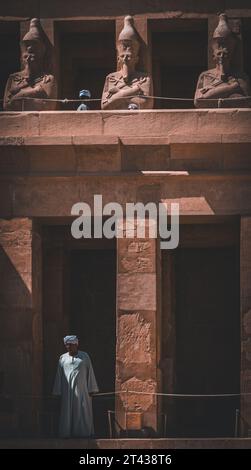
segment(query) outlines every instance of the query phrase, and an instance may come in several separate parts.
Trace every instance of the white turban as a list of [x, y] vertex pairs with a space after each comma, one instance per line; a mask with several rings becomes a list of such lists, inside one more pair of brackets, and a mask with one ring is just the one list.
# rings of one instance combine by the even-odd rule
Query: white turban
[[76, 335], [68, 335], [70, 336], [65, 336], [64, 338], [64, 342], [65, 346], [67, 344], [78, 344], [78, 339]]

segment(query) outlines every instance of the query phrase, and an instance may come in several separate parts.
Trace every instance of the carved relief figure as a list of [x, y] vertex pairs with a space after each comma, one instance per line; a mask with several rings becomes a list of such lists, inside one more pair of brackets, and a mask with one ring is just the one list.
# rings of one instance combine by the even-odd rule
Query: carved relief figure
[[[12, 111], [31, 110], [52, 110], [56, 108], [56, 102], [51, 102], [39, 101], [43, 99], [56, 98], [57, 90], [55, 79], [53, 75], [49, 73], [46, 69], [45, 59], [47, 46], [45, 34], [41, 27], [39, 20], [35, 18], [31, 20], [29, 30], [21, 42], [21, 58], [23, 69], [19, 72], [10, 75], [6, 85], [4, 99], [4, 109]], [[35, 100], [27, 99], [23, 100], [21, 98], [38, 98]]]
[[216, 68], [204, 72], [200, 75], [197, 86], [194, 103], [196, 107], [204, 108], [219, 107], [251, 107], [250, 90], [249, 78], [243, 73], [233, 70], [231, 66], [231, 62], [236, 44], [236, 37], [229, 27], [227, 17], [224, 13], [219, 16], [219, 23], [214, 32], [212, 46], [214, 59], [216, 63]]
[[153, 99], [144, 97], [152, 94], [152, 81], [148, 74], [136, 70], [136, 66], [138, 62], [140, 45], [138, 37], [134, 27], [133, 19], [130, 15], [124, 18], [124, 26], [119, 36], [117, 44], [119, 71], [109, 74], [106, 78], [102, 98], [101, 106], [103, 110], [116, 109], [131, 109], [135, 108], [142, 109], [151, 109], [153, 106]]

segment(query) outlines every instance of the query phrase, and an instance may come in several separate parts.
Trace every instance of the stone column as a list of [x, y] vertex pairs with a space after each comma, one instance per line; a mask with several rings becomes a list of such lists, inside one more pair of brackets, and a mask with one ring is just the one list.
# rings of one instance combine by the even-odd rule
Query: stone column
[[241, 217], [240, 251], [240, 289], [241, 311], [241, 382], [240, 391], [244, 394], [246, 393], [250, 395], [241, 395], [241, 429], [243, 435], [247, 435], [248, 429], [251, 430], [251, 280], [251, 217]]
[[214, 59], [213, 61], [212, 46], [212, 39], [214, 31], [218, 24], [219, 20], [219, 19], [218, 15], [214, 14], [210, 15], [209, 14], [208, 21], [208, 69], [214, 68], [215, 66]]
[[[39, 241], [33, 233], [33, 222], [27, 218], [15, 218], [10, 220], [0, 219], [0, 268], [2, 272], [1, 281], [0, 308], [0, 340], [2, 348], [0, 363], [1, 387], [2, 399], [8, 395], [8, 405], [3, 417], [1, 412], [0, 427], [3, 422], [5, 435], [18, 433], [30, 433], [35, 424], [36, 406], [35, 401], [41, 394], [42, 372], [41, 351], [42, 335], [41, 328], [40, 288], [40, 272], [41, 266], [39, 261], [40, 253]], [[33, 245], [37, 246], [34, 257]], [[4, 410], [3, 405], [0, 409]]]
[[[159, 359], [159, 312], [160, 308], [159, 299], [160, 282], [159, 278], [159, 256], [158, 241], [154, 238], [133, 238], [117, 239], [117, 254], [118, 258], [117, 273], [117, 341], [116, 364], [116, 390], [125, 392], [117, 396], [116, 405], [117, 419], [124, 429], [126, 425], [126, 418], [128, 427], [134, 428], [138, 425], [140, 417], [142, 422], [141, 427], [147, 426], [156, 431], [158, 427], [158, 400], [152, 393], [158, 392], [160, 379], [157, 367]], [[135, 391], [141, 393], [133, 394], [125, 391]], [[129, 417], [134, 422], [129, 423]], [[131, 412], [136, 412], [134, 416]]]

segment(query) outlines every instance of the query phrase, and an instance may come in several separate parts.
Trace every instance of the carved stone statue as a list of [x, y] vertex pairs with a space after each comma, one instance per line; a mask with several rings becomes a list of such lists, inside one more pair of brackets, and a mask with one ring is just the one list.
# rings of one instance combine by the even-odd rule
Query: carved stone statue
[[148, 74], [136, 70], [136, 65], [138, 61], [138, 57], [140, 46], [138, 35], [134, 27], [133, 18], [127, 15], [124, 20], [124, 26], [119, 36], [117, 44], [119, 71], [109, 74], [106, 79], [103, 91], [101, 106], [103, 110], [118, 109], [149, 109], [153, 108], [153, 99], [144, 97], [152, 95], [152, 81]]
[[227, 17], [224, 13], [219, 16], [219, 23], [214, 32], [212, 46], [214, 59], [216, 63], [216, 67], [201, 74], [198, 80], [194, 103], [197, 108], [202, 108], [228, 107], [226, 108], [251, 107], [250, 90], [249, 79], [245, 74], [231, 69], [231, 62], [236, 44], [236, 37], [229, 27]]
[[[48, 45], [46, 42], [47, 39], [38, 19], [35, 18], [31, 20], [29, 30], [21, 42], [21, 58], [23, 69], [19, 72], [10, 75], [6, 85], [4, 97], [4, 109], [12, 111], [48, 110], [52, 110], [56, 108], [56, 102], [51, 102], [41, 101], [42, 99], [57, 98], [57, 90], [55, 78], [46, 68], [46, 61], [45, 59]], [[35, 100], [29, 98], [37, 98]], [[28, 98], [23, 100], [22, 98]]]

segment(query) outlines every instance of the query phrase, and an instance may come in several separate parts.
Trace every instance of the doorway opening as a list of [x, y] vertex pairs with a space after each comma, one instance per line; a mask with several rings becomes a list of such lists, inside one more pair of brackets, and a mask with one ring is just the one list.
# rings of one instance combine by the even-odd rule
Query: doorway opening
[[[181, 99], [172, 101], [162, 100], [155, 100], [155, 108], [169, 109], [188, 108], [194, 108], [193, 100], [198, 78], [201, 72], [207, 69], [208, 37], [207, 20], [187, 19], [168, 20], [164, 19], [162, 20], [151, 20], [150, 25], [152, 36], [152, 53], [153, 61], [152, 66], [153, 72], [154, 95], [161, 97], [179, 98]], [[181, 98], [186, 98], [183, 102]], [[191, 99], [191, 101], [186, 101], [186, 99]]]
[[[100, 392], [114, 392], [115, 388], [116, 320], [116, 246], [113, 240], [74, 240], [71, 236], [69, 227], [63, 226], [44, 227], [43, 248], [43, 319], [44, 383], [44, 397], [51, 397], [57, 363], [60, 355], [66, 352], [63, 343], [63, 337], [68, 334], [76, 334], [79, 338], [79, 349], [88, 353], [91, 359]], [[108, 420], [108, 410], [114, 410], [114, 394], [103, 397], [93, 397], [93, 403], [95, 437], [109, 437]], [[57, 412], [53, 400], [45, 399], [45, 415], [44, 434], [52, 435], [57, 433]]]
[[[60, 72], [61, 82], [59, 94], [62, 98], [75, 99], [79, 99], [79, 91], [83, 89], [89, 90], [91, 94], [91, 98], [97, 100], [87, 103], [90, 110], [99, 110], [101, 105], [101, 99], [106, 76], [110, 73], [116, 70], [117, 65], [116, 60], [115, 31], [115, 21], [111, 20], [103, 20], [97, 21], [93, 20], [79, 21], [70, 21], [58, 22], [58, 39], [60, 46]], [[63, 104], [62, 110], [76, 110], [80, 103]]]
[[[116, 254], [115, 250], [103, 250], [73, 250], [70, 255], [70, 331], [77, 332], [80, 342], [83, 346], [90, 356], [93, 363], [96, 377], [100, 391], [105, 392], [113, 392], [115, 389], [115, 358], [116, 338], [115, 311], [116, 313], [115, 296], [116, 264]], [[114, 395], [109, 396], [93, 398], [93, 406], [95, 426], [95, 435], [99, 437], [108, 437], [108, 409], [114, 410]]]
[[[172, 299], [164, 302], [163, 307], [170, 310], [168, 320], [164, 320], [167, 315], [164, 311], [163, 332], [165, 338], [165, 330], [169, 331], [169, 338], [163, 339], [163, 346], [172, 359], [173, 375], [166, 380], [164, 371], [164, 392], [195, 396], [181, 396], [165, 402], [166, 412], [169, 418], [168, 434], [177, 437], [226, 437], [235, 435], [235, 415], [240, 403], [240, 331], [239, 286], [239, 245], [237, 237], [234, 241], [236, 230], [229, 232], [232, 228], [216, 227], [214, 231], [202, 226], [195, 227], [181, 225], [181, 245], [169, 258], [164, 253], [163, 262], [163, 282], [168, 282]], [[167, 260], [171, 266], [168, 279], [166, 273]], [[214, 232], [214, 239], [209, 239]], [[206, 395], [223, 395], [221, 396], [204, 396]]]

